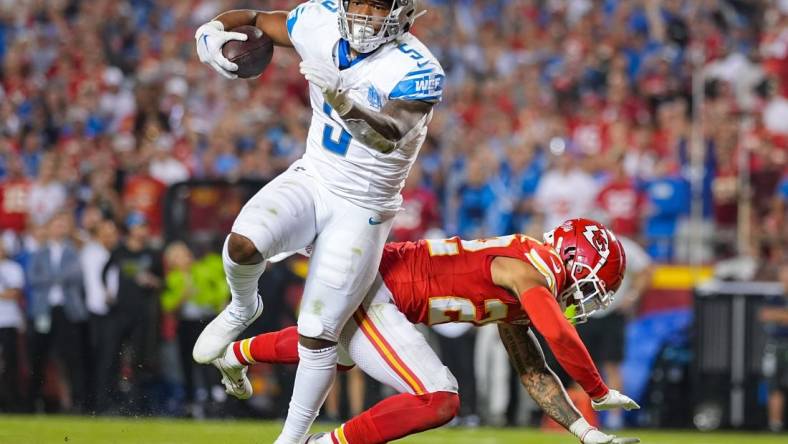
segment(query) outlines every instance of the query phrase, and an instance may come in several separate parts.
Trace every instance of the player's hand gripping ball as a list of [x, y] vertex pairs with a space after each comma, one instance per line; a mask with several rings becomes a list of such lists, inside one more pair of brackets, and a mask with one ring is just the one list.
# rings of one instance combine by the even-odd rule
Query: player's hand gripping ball
[[229, 79], [242, 78], [252, 78], [260, 75], [270, 62], [273, 54], [273, 41], [255, 26], [242, 26], [226, 32], [222, 23], [218, 21], [212, 21], [199, 27], [195, 34], [198, 57], [200, 61], [210, 66], [222, 76]]
[[246, 41], [236, 40], [231, 40], [225, 43], [222, 48], [222, 54], [232, 63], [236, 64], [238, 69], [234, 72], [241, 78], [255, 78], [261, 75], [270, 63], [273, 55], [274, 47], [273, 40], [258, 28], [254, 26], [243, 26], [234, 28], [230, 32], [243, 34], [247, 36]]

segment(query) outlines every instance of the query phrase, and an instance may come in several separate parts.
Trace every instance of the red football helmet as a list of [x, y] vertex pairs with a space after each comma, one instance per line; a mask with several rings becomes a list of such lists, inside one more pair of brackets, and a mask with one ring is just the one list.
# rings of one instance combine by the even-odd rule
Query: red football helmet
[[585, 322], [593, 312], [608, 307], [612, 301], [615, 292], [621, 284], [625, 272], [626, 262], [624, 249], [613, 233], [603, 225], [590, 219], [579, 218], [565, 221], [562, 225], [544, 235], [545, 241], [555, 249], [563, 260], [571, 280], [567, 279], [567, 285], [559, 294], [559, 303], [563, 309], [575, 304], [575, 313], [572, 319], [578, 323]]

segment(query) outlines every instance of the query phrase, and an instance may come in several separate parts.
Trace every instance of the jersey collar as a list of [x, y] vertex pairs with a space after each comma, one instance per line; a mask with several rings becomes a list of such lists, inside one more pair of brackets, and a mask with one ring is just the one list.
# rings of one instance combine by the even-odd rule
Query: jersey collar
[[338, 43], [337, 52], [338, 66], [340, 70], [343, 70], [351, 67], [375, 53], [379, 48], [368, 53], [358, 53], [355, 59], [351, 59], [351, 50], [349, 42], [344, 39], [340, 39]]

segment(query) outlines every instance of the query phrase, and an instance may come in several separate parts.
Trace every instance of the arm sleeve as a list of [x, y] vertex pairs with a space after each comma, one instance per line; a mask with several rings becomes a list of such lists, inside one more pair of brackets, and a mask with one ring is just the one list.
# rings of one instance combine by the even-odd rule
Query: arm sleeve
[[559, 363], [567, 372], [584, 390], [593, 399], [597, 399], [607, 394], [608, 390], [599, 373], [589, 353], [576, 331], [563, 316], [557, 303], [549, 291], [545, 287], [532, 287], [519, 296], [523, 307], [537, 331], [542, 334]]

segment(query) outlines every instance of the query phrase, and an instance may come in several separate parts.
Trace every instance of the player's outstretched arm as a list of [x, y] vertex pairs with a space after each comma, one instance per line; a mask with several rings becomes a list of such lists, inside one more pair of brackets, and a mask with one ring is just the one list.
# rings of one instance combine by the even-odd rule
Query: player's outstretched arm
[[513, 294], [517, 295], [534, 328], [543, 336], [559, 363], [592, 399], [600, 399], [608, 394], [608, 390], [586, 348], [576, 331], [565, 318], [551, 289], [547, 278], [540, 273], [535, 267], [521, 260], [509, 258], [497, 257], [492, 264], [491, 273], [495, 284], [508, 289]]
[[507, 350], [511, 362], [518, 374], [523, 385], [537, 404], [541, 407], [544, 412], [580, 439], [583, 444], [631, 444], [640, 442], [637, 438], [621, 438], [603, 433], [590, 425], [579, 413], [568, 397], [560, 381], [547, 365], [541, 348], [533, 334], [528, 328], [523, 326], [500, 323], [498, 327], [500, 336]]
[[640, 408], [634, 401], [617, 391], [608, 389], [601, 377], [591, 357], [576, 331], [565, 318], [553, 294], [548, 288], [547, 276], [543, 275], [533, 266], [519, 259], [497, 257], [491, 265], [491, 273], [494, 283], [517, 295], [534, 328], [541, 333], [560, 364], [594, 401], [593, 407], [598, 410], [617, 408], [623, 408], [627, 410]]

